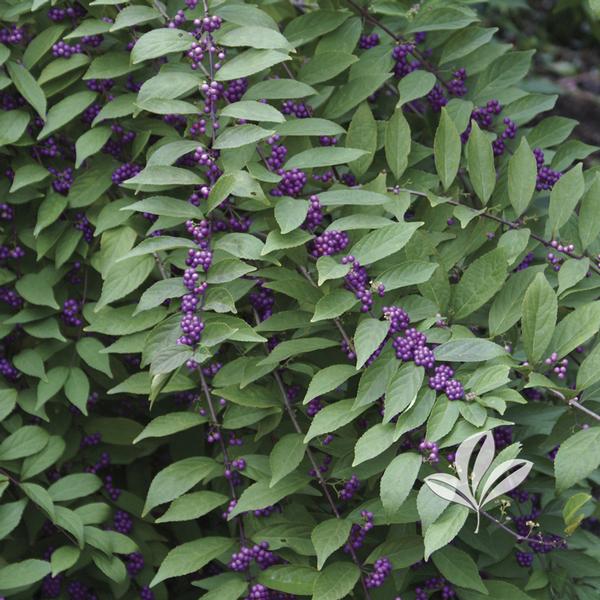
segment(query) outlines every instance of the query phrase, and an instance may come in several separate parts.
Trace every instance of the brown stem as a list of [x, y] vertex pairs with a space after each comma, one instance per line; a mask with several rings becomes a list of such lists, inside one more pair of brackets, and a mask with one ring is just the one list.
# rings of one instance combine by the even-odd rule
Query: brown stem
[[[350, 337], [345, 330], [343, 326], [338, 318], [334, 318], [333, 320], [336, 327], [342, 336], [349, 349], [353, 352], [355, 352], [355, 349]], [[318, 288], [307, 269], [301, 265], [298, 270], [308, 281], [313, 287]]]
[[[208, 406], [210, 417], [211, 425], [218, 430], [219, 435], [219, 439], [225, 467], [230, 468], [231, 464], [221, 430], [221, 426], [219, 422], [218, 417], [213, 404], [211, 393], [203, 373], [201, 367], [197, 367], [197, 371], [200, 377], [201, 387]], [[236, 518], [239, 528], [241, 542], [244, 546], [246, 540], [243, 523], [241, 515], [238, 515]], [[237, 501], [237, 494], [232, 479], [228, 478], [228, 481], [232, 498]]]
[[[484, 211], [478, 215], [482, 217], [499, 223], [510, 229], [515, 230], [522, 229], [519, 223], [509, 221], [491, 213]], [[562, 254], [571, 258], [579, 260], [586, 258], [590, 259], [590, 269], [600, 275], [600, 268], [595, 264], [594, 259], [584, 252], [580, 255], [573, 252], [563, 251]], [[551, 240], [548, 240], [530, 231], [530, 236], [537, 241], [546, 247], [556, 250], [553, 246]], [[426, 193], [415, 190], [400, 188], [395, 189], [406, 192], [422, 197], [427, 197]], [[467, 206], [457, 201], [450, 199], [446, 199], [446, 203], [455, 206]]]
[[[337, 508], [329, 490], [327, 484], [320, 471], [319, 466], [309, 446], [307, 444], [306, 452], [318, 482], [333, 513], [338, 520], [342, 518]], [[279, 374], [276, 369], [273, 374], [281, 393], [285, 408], [288, 415], [296, 432], [301, 435], [305, 435], [301, 428], [288, 398], [283, 382]], [[362, 569], [362, 564], [351, 544], [348, 544], [349, 551], [354, 562], [359, 569]], [[366, 600], [371, 600], [370, 593], [361, 570], [360, 578]]]
[[[362, 15], [362, 17], [369, 21], [374, 25], [378, 27], [394, 40], [397, 43], [405, 41], [403, 37], [395, 33], [378, 19], [369, 13], [368, 10], [358, 5], [352, 0], [346, 0], [346, 2]], [[417, 58], [426, 70], [432, 73], [445, 89], [449, 88], [435, 67], [430, 63], [429, 63], [421, 52], [415, 48], [411, 53]]]

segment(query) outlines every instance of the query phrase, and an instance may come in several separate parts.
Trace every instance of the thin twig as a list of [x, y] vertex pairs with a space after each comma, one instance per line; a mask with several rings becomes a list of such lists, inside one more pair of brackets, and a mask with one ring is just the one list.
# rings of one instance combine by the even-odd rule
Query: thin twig
[[[314, 456], [309, 446], [307, 444], [306, 452], [318, 482], [333, 513], [338, 520], [342, 518], [335, 504]], [[285, 408], [288, 415], [296, 432], [301, 435], [305, 435], [296, 418], [293, 407], [291, 405], [279, 373], [275, 370], [273, 374], [281, 393]], [[370, 592], [362, 573], [362, 564], [351, 544], [348, 544], [349, 551], [354, 563], [361, 571], [360, 578], [366, 600], [371, 600]]]
[[[472, 209], [477, 211], [479, 216], [492, 220], [501, 224], [512, 230], [519, 230], [522, 228], [520, 223], [509, 221], [491, 213], [486, 211], [482, 212], [476, 209]], [[570, 258], [580, 260], [584, 258], [590, 259], [590, 269], [600, 275], [600, 268], [595, 264], [594, 259], [585, 253], [580, 255], [573, 252], [565, 251], [560, 252]], [[537, 241], [546, 247], [556, 250], [552, 244], [552, 240], [548, 240], [530, 231], [530, 236]], [[415, 190], [404, 188], [395, 188], [398, 191], [407, 192], [414, 195], [427, 198], [428, 196], [426, 193]], [[445, 202], [450, 205], [459, 207], [472, 208], [457, 201], [452, 199], [445, 198]], [[389, 188], [391, 192], [394, 188]]]
[[[201, 368], [200, 366], [196, 369], [199, 374], [202, 390], [208, 406], [211, 421], [211, 425], [218, 430], [219, 435], [219, 439], [225, 467], [229, 469], [231, 465], [226, 446], [222, 436], [221, 427], [212, 399], [211, 393]], [[246, 540], [243, 523], [241, 515], [238, 515], [236, 518], [239, 528], [241, 542], [244, 546]], [[229, 485], [232, 498], [237, 502], [237, 494], [233, 482], [231, 478], [227, 478]]]

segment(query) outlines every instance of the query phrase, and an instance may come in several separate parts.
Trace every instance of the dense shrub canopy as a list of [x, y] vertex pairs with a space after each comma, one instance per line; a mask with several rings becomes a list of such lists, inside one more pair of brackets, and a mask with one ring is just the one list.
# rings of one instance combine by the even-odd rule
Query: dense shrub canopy
[[560, 116], [543, 117], [558, 98], [529, 90], [526, 78], [534, 52], [514, 50], [481, 17], [472, 1], [324, 0], [307, 5], [279, 0], [147, 3], [14, 1], [0, 4], [1, 283], [0, 430], [0, 594], [7, 598], [271, 600], [289, 598], [395, 600], [442, 598], [512, 600], [597, 599], [600, 595], [595, 492], [599, 484], [600, 284], [600, 180], [597, 167], [581, 164], [597, 148], [569, 138], [576, 122]]

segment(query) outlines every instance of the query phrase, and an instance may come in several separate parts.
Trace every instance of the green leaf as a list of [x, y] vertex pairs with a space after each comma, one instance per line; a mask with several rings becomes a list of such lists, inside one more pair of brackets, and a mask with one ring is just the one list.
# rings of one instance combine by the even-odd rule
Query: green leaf
[[102, 480], [97, 476], [90, 473], [78, 473], [65, 476], [58, 480], [49, 487], [48, 491], [53, 501], [58, 502], [64, 502], [90, 495], [99, 490], [102, 486]]
[[412, 101], [426, 96], [433, 88], [436, 82], [435, 75], [428, 71], [418, 69], [403, 77], [398, 84], [399, 100], [396, 108], [398, 108]]
[[118, 262], [111, 267], [105, 275], [105, 279], [102, 288], [102, 293], [95, 307], [95, 311], [99, 311], [105, 306], [128, 295], [131, 292], [137, 289], [143, 284], [154, 268], [155, 262], [154, 257], [145, 255], [146, 256], [137, 256]]
[[453, 62], [473, 52], [482, 46], [487, 44], [498, 30], [498, 28], [482, 28], [473, 26], [467, 28], [461, 29], [452, 35], [444, 44], [439, 64], [442, 65]]
[[588, 354], [579, 367], [577, 371], [577, 389], [580, 390], [588, 388], [600, 381], [600, 344], [596, 344], [592, 351]]
[[380, 495], [382, 504], [387, 515], [391, 516], [397, 512], [402, 506], [408, 497], [418, 476], [422, 462], [422, 457], [414, 452], [405, 452], [395, 457], [386, 468], [380, 482]]
[[354, 399], [348, 399], [335, 402], [326, 406], [321, 410], [317, 414], [313, 419], [304, 440], [306, 444], [311, 440], [320, 435], [327, 434], [333, 432], [356, 419], [367, 407], [366, 405], [353, 410]]
[[149, 585], [154, 586], [163, 581], [170, 578], [186, 575], [197, 571], [216, 558], [222, 555], [231, 549], [234, 543], [230, 538], [220, 537], [201, 537], [203, 538], [182, 544], [170, 550], [162, 562], [157, 573]]
[[339, 88], [328, 103], [325, 112], [325, 117], [331, 119], [335, 119], [342, 116], [359, 104], [365, 100], [384, 84], [392, 75], [388, 73], [375, 73], [377, 74], [362, 75], [354, 78], [344, 85]]
[[600, 174], [596, 174], [593, 181], [588, 190], [583, 197], [580, 207], [578, 223], [579, 231], [579, 235], [583, 249], [585, 249], [597, 239], [600, 234]]
[[525, 137], [523, 137], [519, 146], [509, 161], [508, 174], [508, 193], [510, 201], [515, 211], [515, 215], [518, 217], [525, 212], [532, 198], [536, 188], [537, 170], [536, 160], [529, 146]]
[[451, 401], [445, 396], [441, 396], [436, 401], [427, 422], [426, 439], [429, 441], [438, 441], [451, 431], [459, 415], [458, 403]]
[[458, 29], [462, 29], [477, 19], [475, 13], [461, 7], [445, 6], [432, 6], [429, 10], [420, 10], [405, 33], [411, 33], [417, 31], [440, 31]]
[[87, 416], [87, 400], [89, 396], [90, 388], [89, 381], [83, 370], [76, 368], [71, 368], [64, 387], [65, 394], [70, 403], [79, 409], [83, 414]]
[[145, 439], [150, 438], [164, 437], [184, 431], [207, 422], [207, 418], [196, 413], [188, 412], [175, 412], [159, 416], [152, 420], [137, 437], [133, 441], [133, 445]]
[[600, 465], [600, 428], [592, 427], [576, 433], [560, 444], [558, 452], [554, 461], [554, 469], [557, 493], [561, 493], [591, 475]]
[[424, 375], [424, 369], [412, 363], [406, 363], [401, 366], [389, 383], [385, 393], [385, 409], [383, 421], [388, 422], [392, 420], [395, 416], [408, 409], [414, 404], [423, 381]]
[[[228, 81], [250, 76], [282, 62], [289, 60], [291, 59], [287, 54], [273, 50], [267, 50], [251, 49], [237, 55], [232, 59], [227, 61], [219, 71], [217, 71], [215, 78], [218, 81]], [[246, 99], [261, 99], [259, 98], [246, 96]]]
[[228, 105], [220, 112], [221, 116], [226, 116], [241, 119], [255, 121], [264, 121], [278, 123], [285, 123], [285, 118], [282, 113], [270, 105], [255, 101], [239, 101]]
[[195, 173], [186, 169], [177, 167], [160, 165], [155, 165], [146, 168], [135, 176], [123, 182], [122, 187], [130, 188], [134, 189], [141, 185], [158, 186], [203, 185], [203, 180]]
[[38, 78], [38, 84], [43, 85], [60, 77], [61, 77], [67, 73], [81, 68], [90, 63], [90, 57], [85, 54], [76, 54], [68, 58], [59, 58], [46, 65]]
[[228, 497], [222, 494], [210, 491], [200, 491], [182, 495], [174, 500], [167, 511], [160, 517], [156, 519], [156, 523], [177, 522], [193, 520], [197, 519], [207, 514], [216, 508], [228, 502]]
[[284, 34], [291, 44], [296, 48], [338, 28], [345, 21], [349, 18], [350, 13], [344, 10], [318, 10], [307, 12], [293, 19], [285, 28]]
[[303, 223], [306, 218], [309, 205], [308, 201], [286, 197], [282, 197], [277, 202], [275, 206], [274, 213], [275, 218], [280, 228], [282, 234], [288, 233], [298, 228]]
[[509, 377], [510, 367], [507, 365], [490, 365], [490, 366], [478, 368], [471, 376], [467, 382], [466, 389], [472, 390], [475, 394], [480, 395], [484, 394], [504, 385], [509, 382]]
[[496, 172], [494, 162], [494, 157], [491, 142], [485, 133], [481, 131], [478, 125], [475, 121], [471, 121], [472, 128], [466, 149], [467, 163], [467, 167], [471, 183], [475, 192], [483, 204], [486, 205], [491, 196], [496, 184]]
[[[283, 136], [320, 136], [324, 135], [331, 136], [337, 136], [345, 133], [344, 128], [332, 121], [320, 118], [304, 118], [302, 119], [293, 119], [274, 126], [277, 134]], [[361, 148], [361, 145], [351, 145], [355, 148]]]
[[566, 525], [565, 530], [568, 536], [574, 532], [585, 517], [585, 513], [579, 511], [587, 504], [587, 502], [592, 499], [591, 495], [584, 493], [579, 493], [572, 496], [566, 503], [563, 509], [563, 519]]
[[359, 382], [357, 393], [353, 409], [368, 405], [374, 402], [383, 395], [389, 383], [399, 366], [396, 357], [388, 358], [382, 355], [364, 371]]
[[268, 235], [263, 248], [260, 254], [263, 256], [275, 251], [288, 248], [294, 248], [305, 244], [313, 237], [310, 233], [298, 229], [286, 234], [283, 234], [275, 230], [271, 231]]
[[24, 111], [18, 110], [10, 110], [12, 111], [7, 111], [0, 115], [0, 146], [12, 144], [21, 138], [21, 137], [25, 131], [30, 119], [29, 114]]
[[337, 341], [333, 341], [325, 338], [314, 337], [312, 338], [304, 338], [281, 342], [270, 352], [269, 356], [261, 361], [258, 365], [274, 364], [286, 360], [291, 357], [308, 352], [312, 352], [339, 345]]
[[537, 273], [545, 267], [541, 266], [539, 267], [531, 267], [512, 274], [498, 294], [492, 304], [489, 314], [489, 324], [490, 334], [495, 336], [505, 332], [513, 326], [521, 318], [522, 312], [522, 299], [527, 288]]
[[465, 507], [454, 504], [447, 507], [439, 518], [431, 525], [427, 529], [424, 536], [425, 548], [424, 558], [426, 562], [435, 551], [448, 545], [461, 530], [468, 516], [469, 510]]
[[480, 257], [469, 266], [454, 289], [453, 306], [456, 318], [461, 319], [469, 315], [479, 308], [494, 296], [502, 287], [507, 275], [506, 256], [503, 249], [497, 248]]
[[354, 174], [359, 177], [365, 174], [373, 161], [375, 153], [377, 149], [377, 125], [370, 108], [367, 102], [363, 102], [355, 111], [349, 126], [346, 138], [346, 144], [350, 147], [356, 148], [366, 151], [365, 155], [349, 163], [349, 166]]
[[399, 251], [409, 242], [415, 231], [424, 224], [421, 222], [403, 222], [393, 224], [371, 232], [358, 241], [352, 248], [351, 253], [363, 266], [371, 264], [395, 253]]
[[112, 373], [108, 355], [102, 353], [104, 347], [100, 341], [91, 337], [82, 337], [76, 344], [77, 352], [87, 365], [105, 374], [109, 377], [112, 377]]
[[270, 589], [284, 592], [288, 594], [311, 595], [318, 575], [316, 570], [308, 566], [290, 565], [275, 565], [263, 571], [258, 574], [257, 581]]
[[347, 597], [353, 589], [360, 576], [360, 571], [358, 567], [352, 563], [346, 562], [336, 562], [325, 568], [320, 574], [315, 583], [312, 600], [337, 600]]
[[86, 91], [81, 91], [68, 96], [63, 99], [49, 109], [45, 124], [41, 131], [36, 139], [41, 140], [68, 123], [80, 114], [94, 101], [97, 96], [96, 92]]
[[[144, 240], [134, 248], [122, 256], [118, 258], [117, 263], [129, 260], [133, 258], [168, 250], [180, 248], [196, 248], [194, 242], [186, 238], [173, 237], [169, 236], [157, 236], [159, 237], [148, 238]], [[107, 274], [111, 273], [110, 269]]]
[[51, 569], [49, 562], [36, 559], [27, 559], [20, 562], [13, 563], [0, 568], [0, 589], [3, 593], [7, 593], [11, 590], [21, 589], [37, 582], [50, 573]]
[[239, 514], [264, 508], [275, 504], [287, 496], [295, 493], [304, 488], [309, 483], [309, 478], [295, 473], [291, 473], [273, 485], [267, 480], [260, 480], [254, 483], [244, 490], [238, 500], [238, 503], [228, 516], [229, 521]]
[[377, 206], [389, 203], [389, 198], [383, 194], [360, 189], [351, 189], [348, 188], [344, 189], [333, 190], [319, 193], [319, 199], [322, 206], [342, 206], [346, 205], [369, 206]]
[[293, 157], [285, 164], [284, 169], [289, 170], [297, 168], [304, 169], [319, 167], [323, 167], [348, 163], [357, 159], [366, 154], [366, 151], [353, 148], [331, 147], [316, 147], [299, 153]]
[[488, 340], [476, 338], [470, 338], [466, 339], [459, 339], [445, 342], [433, 350], [437, 361], [460, 362], [480, 362], [490, 360], [502, 356], [506, 354], [506, 350], [500, 346]]
[[250, 25], [228, 30], [218, 36], [218, 43], [224, 46], [238, 47], [242, 46], [246, 46], [258, 49], [291, 49], [292, 47], [285, 37], [277, 31], [269, 27]]
[[144, 516], [155, 507], [170, 501], [182, 495], [218, 468], [214, 460], [207, 457], [197, 456], [180, 460], [163, 469], [155, 476], [150, 485], [142, 515]]
[[453, 182], [457, 174], [460, 163], [462, 148], [460, 137], [456, 127], [453, 121], [448, 114], [447, 110], [444, 106], [441, 111], [440, 122], [434, 138], [434, 155], [436, 170], [443, 186], [444, 190], [447, 190]]
[[336, 365], [332, 365], [318, 371], [311, 380], [305, 396], [304, 395], [303, 404], [307, 404], [310, 400], [336, 389], [351, 377], [356, 374], [354, 367], [346, 364], [340, 364]]
[[350, 53], [336, 50], [318, 53], [302, 66], [298, 73], [298, 78], [303, 81], [309, 84], [315, 84], [327, 81], [345, 71], [354, 63], [358, 61], [358, 57]]
[[123, 8], [118, 12], [113, 25], [111, 26], [109, 31], [112, 32], [118, 31], [123, 29], [127, 29], [140, 24], [155, 20], [160, 20], [160, 13], [153, 8], [147, 6], [135, 5], [131, 5]]
[[[218, 587], [212, 589], [201, 597], [204, 600], [238, 600], [247, 590], [247, 582], [240, 579], [231, 579], [233, 580], [226, 581], [218, 585]], [[237, 5], [241, 7], [245, 7], [245, 5]]]
[[426, 387], [420, 391], [416, 401], [413, 406], [400, 415], [396, 424], [396, 440], [405, 433], [421, 426], [428, 418], [435, 401], [436, 395], [434, 391]]
[[[259, 82], [250, 87], [244, 96], [245, 100], [277, 99], [300, 98], [314, 95], [317, 93], [315, 89], [304, 83], [291, 79], [273, 79]], [[290, 124], [296, 120], [289, 122]]]
[[0, 540], [4, 539], [9, 534], [18, 526], [28, 501], [25, 498], [18, 501], [6, 503], [7, 504], [0, 505]]
[[89, 130], [79, 137], [75, 145], [77, 158], [74, 167], [79, 168], [85, 159], [94, 155], [101, 150], [112, 134], [112, 130], [108, 127], [98, 127]]
[[62, 546], [52, 552], [50, 564], [51, 564], [52, 576], [54, 577], [58, 574], [67, 570], [76, 563], [80, 555], [80, 550], [74, 546]]
[[3, 440], [0, 444], [0, 461], [7, 461], [14, 460], [30, 456], [36, 453], [46, 446], [49, 436], [47, 432], [40, 427], [32, 425], [23, 426]]
[[131, 63], [135, 65], [140, 62], [160, 57], [170, 53], [183, 52], [189, 50], [194, 40], [190, 33], [177, 29], [163, 28], [155, 29], [143, 34], [136, 42], [131, 52]]
[[433, 553], [432, 558], [435, 565], [442, 575], [452, 583], [463, 588], [473, 589], [487, 595], [488, 592], [479, 574], [478, 568], [475, 562], [469, 554], [452, 546], [447, 546]]
[[291, 433], [282, 437], [274, 446], [269, 457], [269, 462], [271, 470], [271, 478], [270, 487], [272, 487], [290, 473], [294, 471], [301, 462], [304, 456], [306, 446], [303, 440], [303, 434]]
[[13, 193], [20, 189], [44, 180], [49, 176], [49, 172], [47, 169], [36, 163], [31, 163], [18, 168], [15, 172], [13, 181], [10, 189], [10, 193]]
[[354, 450], [354, 459], [352, 465], [353, 467], [378, 456], [390, 447], [394, 442], [396, 438], [395, 433], [395, 425], [391, 423], [378, 423], [373, 426], [364, 433], [357, 441]]
[[20, 352], [13, 360], [14, 366], [19, 370], [26, 374], [45, 380], [46, 378], [44, 363], [39, 354], [34, 349], [27, 349]]
[[54, 43], [58, 41], [65, 29], [64, 23], [47, 27], [41, 30], [39, 34], [32, 40], [28, 43], [23, 56], [23, 64], [25, 68], [30, 70], [51, 48]]
[[419, 260], [412, 261], [403, 261], [399, 266], [393, 267], [386, 271], [378, 277], [377, 281], [384, 284], [386, 291], [391, 291], [402, 287], [406, 287], [424, 283], [429, 281], [434, 272], [438, 268], [437, 264]]
[[47, 102], [43, 91], [39, 85], [29, 72], [24, 66], [9, 60], [5, 65], [10, 77], [18, 91], [36, 111], [43, 120], [46, 120], [46, 114]]
[[395, 177], [397, 181], [407, 168], [408, 162], [408, 157], [411, 147], [411, 131], [408, 123], [401, 108], [397, 108], [388, 122], [385, 131], [385, 154], [387, 163]]
[[389, 321], [381, 321], [377, 319], [368, 318], [361, 321], [356, 330], [354, 337], [354, 343], [357, 359], [356, 370], [359, 370], [380, 345], [386, 337], [390, 326]]
[[582, 164], [580, 163], [562, 176], [554, 186], [550, 195], [550, 202], [548, 210], [548, 224], [554, 235], [569, 219], [576, 207], [578, 202], [583, 195], [585, 190], [585, 184], [582, 169]]
[[556, 322], [558, 306], [556, 295], [542, 272], [538, 273], [526, 292], [523, 300], [522, 319], [523, 344], [529, 361], [533, 364], [538, 363], [542, 358], [552, 338]]
[[346, 290], [336, 290], [323, 297], [317, 302], [314, 315], [311, 319], [311, 322], [316, 322], [324, 320], [336, 318], [351, 310], [357, 304], [358, 300], [354, 294]]
[[558, 273], [558, 280], [559, 286], [557, 292], [559, 296], [565, 291], [573, 287], [586, 276], [589, 271], [589, 260], [587, 257], [580, 259], [568, 259], [564, 261]]
[[311, 540], [317, 555], [317, 569], [321, 570], [327, 559], [330, 555], [344, 545], [348, 539], [352, 524], [350, 520], [334, 518], [318, 523], [311, 533]]
[[217, 149], [237, 148], [249, 144], [254, 144], [259, 141], [267, 138], [273, 135], [275, 131], [262, 128], [256, 125], [246, 124], [248, 125], [239, 125], [225, 129], [218, 137], [213, 147]]
[[563, 357], [585, 342], [590, 338], [597, 333], [600, 327], [600, 302], [593, 302], [579, 307], [563, 318], [555, 329], [554, 334], [550, 343], [550, 347], [557, 353], [559, 358]]
[[188, 202], [165, 196], [152, 196], [131, 204], [124, 205], [118, 210], [126, 211], [149, 212], [159, 216], [178, 217], [189, 219], [202, 219], [203, 215], [199, 208], [196, 207]]

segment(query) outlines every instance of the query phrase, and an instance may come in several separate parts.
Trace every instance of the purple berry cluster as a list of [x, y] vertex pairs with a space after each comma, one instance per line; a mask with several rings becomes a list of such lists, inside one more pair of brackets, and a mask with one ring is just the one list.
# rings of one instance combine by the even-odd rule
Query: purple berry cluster
[[311, 106], [304, 102], [295, 102], [292, 100], [285, 100], [282, 104], [281, 112], [286, 115], [292, 115], [299, 119], [308, 118], [312, 116], [313, 110]]
[[541, 148], [534, 148], [533, 152], [536, 160], [537, 171], [536, 190], [539, 191], [551, 190], [562, 175], [562, 173], [554, 170], [547, 166], [545, 166], [545, 155]]
[[365, 581], [367, 588], [374, 588], [381, 587], [392, 571], [392, 565], [388, 558], [384, 556], [376, 560], [373, 567], [373, 571], [366, 576]]
[[385, 295], [385, 289], [383, 284], [371, 284], [369, 276], [366, 270], [353, 255], [349, 255], [342, 258], [342, 264], [352, 264], [351, 268], [345, 277], [345, 287], [354, 293], [356, 297], [361, 303], [361, 312], [369, 312], [373, 304], [373, 288], [381, 298]]
[[423, 440], [419, 444], [418, 449], [420, 453], [424, 456], [425, 461], [430, 463], [435, 464], [439, 462], [439, 449], [438, 445], [434, 442]]
[[464, 398], [464, 389], [461, 383], [457, 380], [453, 379], [454, 373], [453, 369], [450, 366], [441, 364], [435, 367], [433, 375], [429, 377], [429, 387], [437, 391], [445, 392], [449, 400], [458, 400]]
[[380, 43], [380, 39], [379, 35], [375, 33], [369, 34], [364, 34], [360, 36], [359, 40], [358, 45], [360, 49], [369, 49], [378, 46]]
[[81, 327], [83, 323], [81, 316], [82, 303], [75, 299], [67, 299], [63, 304], [63, 308], [61, 314], [61, 318], [65, 324], [65, 325], [73, 327]]
[[269, 542], [263, 541], [251, 547], [243, 546], [239, 552], [232, 554], [231, 558], [228, 564], [229, 568], [235, 572], [245, 572], [249, 570], [253, 562], [258, 566], [260, 570], [264, 570], [273, 565], [281, 563], [281, 559], [269, 550]]
[[422, 366], [430, 369], [434, 367], [435, 361], [432, 350], [426, 345], [427, 339], [424, 333], [419, 331], [414, 328], [410, 328], [405, 331], [403, 336], [399, 336], [394, 339], [393, 344], [397, 358], [404, 362], [414, 361], [417, 366]]
[[361, 523], [353, 523], [348, 540], [344, 546], [344, 552], [350, 553], [354, 550], [358, 550], [363, 545], [366, 535], [374, 526], [374, 516], [372, 512], [364, 510], [360, 514], [362, 521]]
[[351, 500], [360, 487], [361, 483], [357, 476], [353, 474], [350, 479], [345, 482], [343, 487], [339, 494], [340, 499], [347, 501]]
[[344, 231], [331, 230], [323, 233], [312, 240], [309, 247], [309, 252], [315, 259], [323, 256], [331, 256], [345, 250], [349, 243], [349, 237]]

